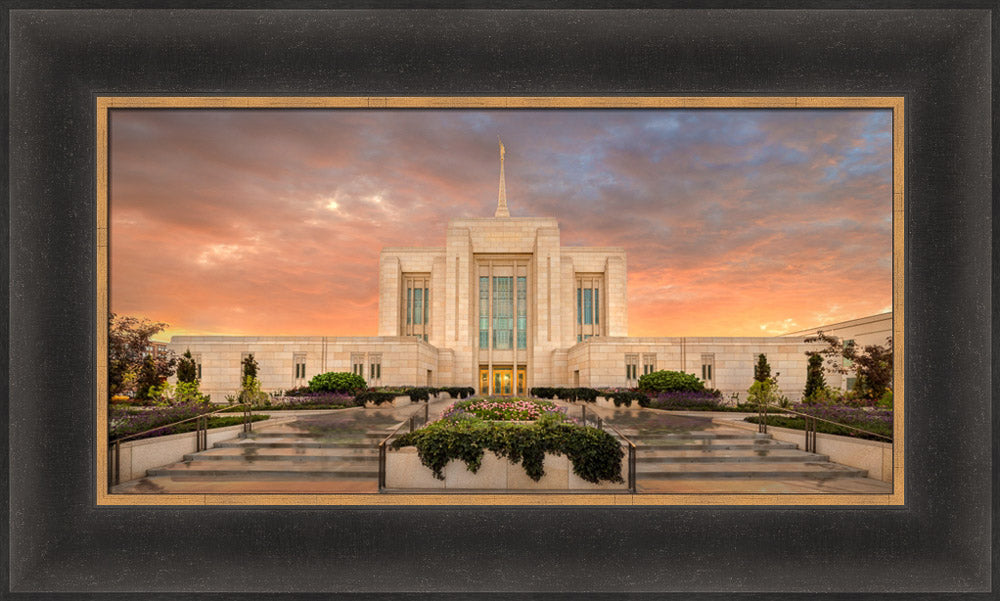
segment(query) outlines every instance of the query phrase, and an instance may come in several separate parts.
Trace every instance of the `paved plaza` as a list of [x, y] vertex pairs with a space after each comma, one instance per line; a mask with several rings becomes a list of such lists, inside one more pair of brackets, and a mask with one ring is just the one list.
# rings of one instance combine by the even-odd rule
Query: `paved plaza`
[[[253, 432], [216, 443], [211, 449], [187, 455], [180, 461], [149, 470], [146, 477], [119, 484], [112, 493], [166, 494], [229, 493], [301, 493], [377, 493], [378, 443], [402, 421], [404, 432], [412, 415], [418, 427], [423, 421], [424, 405], [415, 404], [403, 407], [367, 408], [301, 412], [270, 412], [273, 418], [281, 418], [282, 424], [258, 423]], [[890, 493], [891, 485], [871, 478], [863, 470], [831, 462], [825, 455], [805, 452], [795, 443], [776, 441], [769, 435], [725, 423], [741, 420], [743, 414], [721, 413], [690, 414], [635, 407], [608, 409], [586, 405], [588, 423], [595, 424], [597, 418], [637, 444], [636, 478], [638, 493], [690, 494], [695, 493], [741, 494], [746, 493]], [[448, 399], [429, 402], [426, 411], [432, 421], [452, 402]], [[583, 416], [584, 404], [572, 404], [568, 414], [580, 420]]]

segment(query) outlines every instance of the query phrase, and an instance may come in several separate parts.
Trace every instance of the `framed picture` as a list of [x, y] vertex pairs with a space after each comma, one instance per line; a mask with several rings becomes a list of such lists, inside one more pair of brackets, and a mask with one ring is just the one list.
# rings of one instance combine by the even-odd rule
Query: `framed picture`
[[[107, 593], [638, 595], [643, 593], [969, 593], [989, 592], [991, 557], [989, 11], [11, 11], [9, 589], [14, 597], [55, 591], [98, 597]], [[330, 108], [331, 98], [357, 109], [463, 103], [461, 111], [511, 110], [509, 102], [553, 108], [582, 104], [656, 102], [701, 110], [749, 105], [795, 110], [854, 104], [893, 115], [892, 217], [898, 226], [893, 274], [906, 274], [893, 300], [896, 394], [905, 380], [905, 420], [897, 403], [893, 433], [894, 488], [881, 495], [705, 497], [622, 494], [496, 496], [356, 494], [335, 505], [328, 494], [297, 491], [262, 502], [260, 493], [114, 494], [104, 381], [97, 376], [108, 357], [101, 308], [114, 307], [116, 193], [129, 196], [126, 180], [116, 186], [115, 160], [129, 169], [166, 168], [163, 164], [128, 162], [137, 148], [116, 137], [115, 116], [159, 104], [183, 112], [186, 109]], [[485, 388], [605, 387], [598, 364], [579, 369], [581, 381], [546, 382], [540, 363], [523, 364], [516, 350], [519, 264], [495, 265], [487, 257], [488, 307], [506, 300], [503, 278], [510, 279], [511, 314], [488, 312]], [[423, 349], [447, 310], [417, 324], [416, 289], [434, 309], [439, 289], [416, 277], [434, 271], [400, 270], [395, 293], [378, 295], [378, 333]], [[617, 334], [613, 272], [587, 268], [588, 284], [570, 281], [565, 292], [581, 290], [572, 347], [593, 348]], [[367, 385], [425, 384], [445, 389], [443, 361], [423, 381], [392, 382], [388, 348], [364, 351], [360, 373]], [[669, 364], [650, 349], [621, 353], [628, 378]], [[310, 350], [289, 349], [291, 385], [328, 371], [312, 369]], [[517, 219], [510, 170], [487, 219]], [[333, 370], [351, 372], [360, 350], [330, 351]], [[503, 363], [505, 318], [510, 317], [511, 364]], [[207, 263], [232, 251], [222, 242], [204, 251]], [[481, 376], [481, 357], [468, 357], [468, 372]], [[537, 339], [538, 305], [525, 317]], [[217, 149], [200, 149], [205, 163], [220, 158]], [[712, 352], [679, 363], [681, 373]], [[496, 161], [515, 149], [498, 143]], [[155, 131], [155, 124], [133, 122], [131, 128]]]
[[[96, 317], [111, 330], [107, 361], [98, 368], [98, 418], [98, 503], [127, 504], [153, 494], [163, 503], [226, 503], [226, 494], [259, 495], [256, 504], [448, 504], [459, 494], [462, 504], [745, 504], [902, 505], [904, 465], [904, 388], [901, 373], [903, 308], [904, 104], [900, 97], [526, 97], [194, 98], [98, 96], [98, 199], [109, 236], [99, 255], [98, 295], [111, 301]], [[493, 160], [440, 159], [465, 147], [468, 154], [490, 127], [527, 146], [511, 163], [504, 141], [484, 145]], [[147, 337], [149, 314], [166, 323], [160, 342]], [[466, 445], [481, 445], [482, 458], [465, 456]], [[548, 445], [534, 465], [530, 449]]]

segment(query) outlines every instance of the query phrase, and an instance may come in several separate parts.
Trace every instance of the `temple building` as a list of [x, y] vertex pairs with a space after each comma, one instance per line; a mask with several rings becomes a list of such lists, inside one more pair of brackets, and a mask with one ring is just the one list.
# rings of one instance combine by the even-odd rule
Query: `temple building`
[[[775, 337], [628, 337], [627, 258], [623, 247], [562, 247], [559, 223], [553, 218], [510, 217], [505, 188], [504, 147], [500, 144], [500, 192], [494, 217], [452, 220], [447, 224], [444, 248], [383, 247], [378, 265], [379, 291], [377, 335], [368, 337], [174, 336], [168, 346], [178, 354], [190, 349], [197, 362], [202, 391], [220, 401], [240, 388], [241, 360], [252, 352], [259, 365], [259, 378], [265, 390], [283, 390], [306, 385], [314, 375], [330, 371], [350, 371], [362, 375], [370, 386], [473, 386], [482, 394], [517, 395], [539, 386], [634, 387], [642, 374], [667, 369], [693, 373], [728, 397], [737, 392], [744, 399], [758, 355], [765, 353], [785, 395], [797, 400], [804, 386], [808, 351], [823, 348], [821, 344], [804, 342], [806, 336], [822, 329], [846, 339], [870, 339], [882, 345], [891, 333], [891, 313]], [[830, 385], [842, 385], [836, 375]]]

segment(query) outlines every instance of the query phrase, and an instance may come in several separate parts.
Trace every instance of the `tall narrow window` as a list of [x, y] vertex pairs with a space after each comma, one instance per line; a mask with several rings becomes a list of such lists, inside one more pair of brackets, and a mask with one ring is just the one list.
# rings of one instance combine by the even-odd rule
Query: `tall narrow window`
[[352, 373], [360, 376], [363, 378], [365, 377], [364, 362], [365, 358], [364, 354], [355, 353], [351, 355]]
[[381, 385], [381, 354], [370, 353], [368, 356], [369, 368], [369, 384], [374, 385]]
[[513, 277], [493, 277], [493, 349], [511, 349], [513, 345]]
[[426, 341], [430, 330], [430, 305], [429, 290], [430, 274], [404, 273], [402, 282], [405, 293], [401, 292], [401, 304], [406, 304], [400, 310], [400, 331], [402, 335], [413, 336]]
[[714, 387], [714, 354], [701, 354], [701, 371], [702, 369], [701, 379], [710, 387]]
[[479, 277], [479, 348], [484, 349], [488, 348], [489, 342], [489, 277]]
[[202, 375], [202, 354], [193, 354], [192, 358], [195, 363], [196, 367], [196, 376], [197, 380], [201, 381], [203, 376]]
[[643, 354], [642, 358], [643, 368], [642, 372], [644, 376], [645, 375], [656, 371], [656, 354]]
[[576, 311], [577, 315], [576, 326], [577, 341], [581, 341], [603, 334], [600, 324], [600, 310], [601, 297], [600, 290], [603, 286], [604, 275], [600, 273], [593, 274], [577, 274], [576, 281]]
[[526, 277], [520, 276], [517, 279], [517, 349], [525, 349], [527, 345], [527, 292]]
[[293, 353], [294, 377], [297, 380], [303, 380], [306, 376], [306, 353]]
[[626, 378], [626, 383], [630, 386], [634, 385], [638, 379], [638, 373], [639, 355], [635, 354], [625, 354]]
[[420, 326], [423, 322], [423, 289], [418, 288], [413, 291], [414, 296], [413, 311], [414, 319], [413, 323]]

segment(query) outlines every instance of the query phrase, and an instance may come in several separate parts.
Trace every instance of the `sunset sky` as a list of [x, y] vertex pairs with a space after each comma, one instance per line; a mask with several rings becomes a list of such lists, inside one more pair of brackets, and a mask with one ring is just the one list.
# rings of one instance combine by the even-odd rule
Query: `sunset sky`
[[891, 113], [886, 110], [271, 110], [113, 110], [111, 120], [111, 311], [170, 323], [161, 340], [177, 334], [285, 335], [372, 335], [376, 334], [378, 254], [382, 246], [443, 247], [446, 221], [462, 217], [491, 217], [496, 207], [499, 165], [497, 134], [504, 140], [508, 204], [512, 217], [554, 217], [559, 220], [563, 246], [624, 246], [628, 265], [629, 334], [633, 336], [768, 336], [891, 310]]

